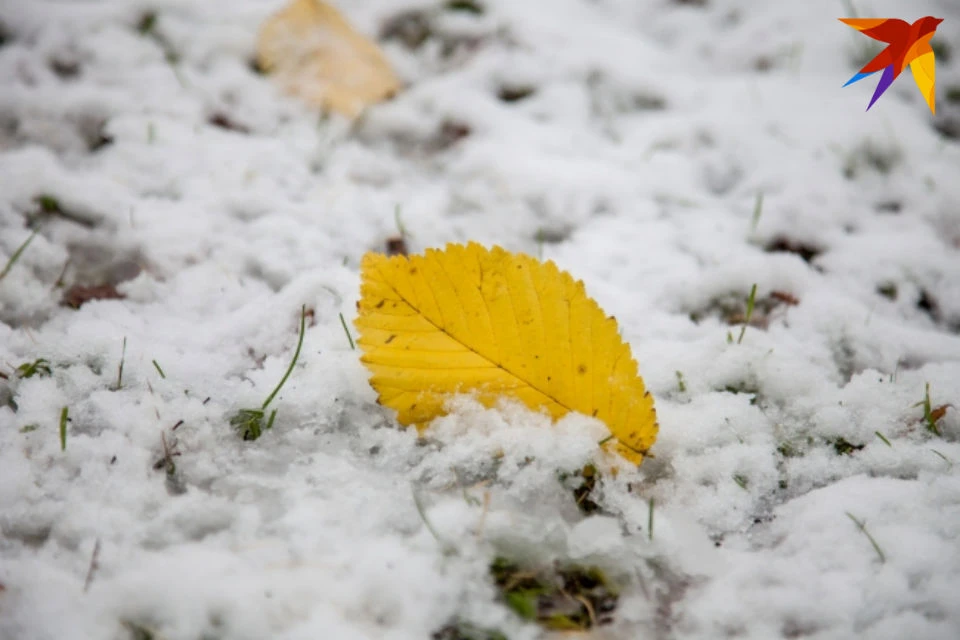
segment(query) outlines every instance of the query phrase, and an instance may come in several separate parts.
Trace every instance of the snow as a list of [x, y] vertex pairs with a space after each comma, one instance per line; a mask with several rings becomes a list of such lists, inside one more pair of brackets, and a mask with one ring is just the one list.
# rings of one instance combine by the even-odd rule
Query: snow
[[[946, 96], [960, 81], [960, 12], [954, 0], [923, 0], [856, 3], [860, 15], [945, 18], [935, 38], [951, 55], [938, 55], [937, 115], [932, 117], [910, 78], [900, 78], [868, 113], [869, 80], [841, 89], [869, 41], [838, 22], [845, 5], [831, 1], [485, 0], [483, 15], [443, 10], [439, 1], [367, 0], [337, 3], [359, 29], [372, 35], [405, 10], [430, 11], [434, 34], [414, 50], [393, 38], [381, 43], [407, 88], [353, 125], [312, 111], [249, 70], [257, 27], [281, 1], [0, 1], [0, 269], [29, 236], [40, 194], [54, 197], [65, 215], [49, 215], [0, 288], [0, 487], [0, 639], [132, 638], [425, 638], [457, 620], [523, 640], [542, 633], [499, 603], [487, 569], [495, 555], [533, 563], [586, 562], [602, 567], [623, 586], [613, 624], [595, 631], [603, 638], [958, 638], [960, 628], [960, 410], [948, 407], [932, 434], [919, 406], [928, 383], [933, 407], [960, 402], [960, 150], [955, 134], [960, 108]], [[379, 406], [339, 321], [354, 318], [360, 257], [395, 233], [398, 207], [411, 251], [472, 240], [545, 257], [580, 278], [630, 343], [658, 411], [661, 435], [644, 465], [613, 474], [599, 452], [604, 426], [575, 414], [556, 423], [509, 402], [488, 410], [462, 397], [419, 438]], [[231, 414], [263, 402], [291, 361], [301, 304], [313, 310], [299, 363], [275, 402], [276, 426], [255, 442], [242, 442], [227, 422]], [[574, 502], [569, 476], [590, 462], [601, 468], [597, 515], [583, 515]], [[126, 298], [60, 306], [64, 284], [114, 284]], [[759, 320], [740, 336], [744, 299], [756, 283]], [[20, 379], [14, 369], [41, 357], [53, 374]], [[497, 98], [502, 87], [535, 90], [514, 103]], [[57, 421], [69, 407], [66, 447], [62, 451]], [[157, 13], [152, 33], [136, 27], [148, 10]], [[800, 301], [768, 308], [774, 290]], [[164, 440], [176, 466], [166, 474]], [[210, 124], [220, 114], [234, 129]]]

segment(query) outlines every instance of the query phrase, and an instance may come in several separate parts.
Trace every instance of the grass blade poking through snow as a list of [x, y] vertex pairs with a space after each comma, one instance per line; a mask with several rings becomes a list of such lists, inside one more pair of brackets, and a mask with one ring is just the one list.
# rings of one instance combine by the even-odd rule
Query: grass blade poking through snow
[[50, 376], [52, 372], [49, 361], [44, 358], [40, 358], [32, 362], [26, 362], [18, 366], [16, 370], [17, 376], [22, 379], [31, 378], [35, 376], [44, 377]]
[[306, 308], [302, 306], [298, 341], [293, 358], [284, 375], [277, 386], [264, 402], [261, 409], [265, 410], [281, 389], [291, 374], [300, 354], [304, 338], [305, 330]]
[[35, 230], [14, 252], [0, 273], [0, 280], [3, 280], [8, 274], [18, 260], [37, 234], [39, 230]]
[[59, 425], [59, 432], [61, 448], [61, 452], [66, 450], [67, 431], [67, 425], [69, 417], [68, 414], [68, 407], [64, 406], [61, 411]]
[[444, 541], [427, 517], [425, 508], [420, 495], [417, 490], [416, 486], [412, 486], [412, 496], [417, 511], [426, 528], [440, 546], [445, 555], [451, 555], [456, 553], [456, 547], [449, 543]]
[[300, 355], [305, 333], [306, 308], [304, 304], [301, 312], [298, 342], [291, 362], [282, 378], [264, 402], [259, 409], [241, 409], [230, 418], [230, 424], [237, 429], [243, 440], [256, 440], [262, 435], [263, 431], [269, 430], [272, 426], [277, 413], [276, 408], [272, 412], [264, 425], [264, 418], [268, 407], [282, 388], [291, 374]]
[[935, 454], [943, 460], [948, 466], [948, 468], [952, 468], [953, 462], [949, 458], [939, 451], [935, 449], [930, 449], [931, 452]]
[[683, 374], [681, 371], [678, 370], [674, 372], [677, 380], [678, 388], [680, 393], [685, 393], [687, 389]]
[[352, 336], [346, 323], [344, 317], [340, 312], [339, 317], [342, 325], [349, 342], [352, 351], [356, 349], [355, 344], [352, 338]]
[[845, 513], [856, 525], [861, 532], [867, 537], [877, 554], [882, 564], [885, 563], [886, 558], [884, 553], [876, 541], [869, 532], [865, 529], [865, 521], [860, 520], [849, 512]]
[[651, 542], [653, 540], [654, 530], [654, 515], [655, 501], [652, 497], [649, 499], [648, 510], [648, 538]]
[[764, 193], [761, 191], [757, 193], [751, 220], [751, 232], [755, 232], [758, 226], [762, 213], [763, 209]]
[[924, 399], [912, 406], [914, 407], [923, 406], [923, 420], [928, 431], [933, 434], [942, 437], [942, 433], [938, 424], [939, 420], [945, 415], [947, 408], [952, 407], [949, 403], [933, 408], [930, 396], [930, 384], [926, 382]]
[[118, 368], [118, 375], [115, 390], [120, 390], [122, 387], [122, 382], [124, 366], [126, 349], [127, 343], [127, 339], [128, 338], [124, 337], [122, 343], [122, 348], [121, 359]]
[[751, 291], [747, 300], [747, 307], [743, 325], [741, 331], [737, 340], [737, 344], [741, 344], [747, 327], [750, 323], [755, 304], [757, 287], [756, 282], [752, 286]]
[[403, 223], [401, 216], [401, 204], [396, 204], [394, 211], [394, 219], [396, 227], [399, 233], [401, 238], [405, 240], [407, 238], [412, 236], [407, 229]]

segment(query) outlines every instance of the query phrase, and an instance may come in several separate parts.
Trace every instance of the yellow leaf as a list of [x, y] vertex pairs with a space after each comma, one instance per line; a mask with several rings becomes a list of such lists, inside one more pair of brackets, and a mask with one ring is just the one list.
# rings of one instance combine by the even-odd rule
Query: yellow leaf
[[444, 250], [427, 250], [425, 255], [388, 257], [373, 253], [365, 254], [361, 267], [362, 284], [356, 326], [360, 333], [358, 342], [364, 353], [361, 360], [373, 374], [370, 380], [382, 404], [397, 410], [400, 423], [421, 427], [444, 412], [445, 399], [455, 393], [474, 393], [487, 407], [503, 396], [514, 397], [533, 409], [545, 409], [555, 420], [573, 410], [602, 420], [612, 432], [611, 448], [638, 465], [655, 440], [658, 429], [652, 398], [646, 390], [628, 346], [621, 340], [615, 319], [608, 317], [587, 295], [582, 282], [559, 270], [553, 262], [543, 263], [527, 255], [510, 253], [499, 247], [491, 249], [473, 243], [448, 245]]
[[295, 0], [261, 26], [257, 44], [258, 66], [272, 75], [286, 91], [324, 109], [335, 111], [354, 119], [367, 106], [392, 96], [400, 89], [400, 83], [380, 49], [371, 41], [354, 30], [342, 15], [333, 7], [319, 0]]

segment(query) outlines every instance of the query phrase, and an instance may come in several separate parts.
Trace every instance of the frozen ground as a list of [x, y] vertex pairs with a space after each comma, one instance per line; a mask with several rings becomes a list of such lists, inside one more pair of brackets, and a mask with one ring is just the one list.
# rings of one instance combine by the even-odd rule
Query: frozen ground
[[[874, 80], [840, 88], [874, 49], [866, 38], [835, 20], [849, 10], [834, 0], [485, 0], [482, 15], [409, 0], [339, 2], [357, 28], [374, 36], [407, 10], [432, 9], [427, 18], [388, 29], [384, 47], [408, 88], [352, 129], [284, 98], [249, 66], [257, 25], [281, 5], [275, 0], [0, 1], [0, 269], [38, 223], [39, 233], [0, 286], [0, 468], [0, 639], [423, 638], [458, 622], [501, 631], [512, 640], [538, 637], [497, 601], [487, 567], [497, 555], [528, 562], [577, 561], [604, 566], [623, 586], [614, 624], [596, 630], [595, 638], [789, 638], [954, 639], [960, 632], [960, 410], [948, 408], [931, 433], [918, 406], [928, 382], [933, 407], [960, 402], [960, 9], [955, 0], [873, 0], [858, 13], [882, 17], [939, 16], [938, 107], [933, 119], [909, 76], [903, 78], [866, 114]], [[360, 257], [394, 234], [397, 205], [413, 251], [469, 239], [545, 256], [572, 272], [620, 323], [656, 400], [662, 429], [651, 461], [594, 489], [599, 514], [585, 517], [559, 478], [597, 455], [598, 424], [575, 415], [548, 429], [542, 417], [511, 406], [489, 412], [463, 401], [419, 442], [380, 408], [339, 322], [354, 315]], [[232, 412], [261, 403], [292, 357], [300, 306], [315, 310], [300, 362], [277, 401], [277, 425], [257, 442], [242, 442], [226, 422]], [[125, 298], [90, 301], [77, 310], [58, 304], [74, 284], [115, 284]], [[758, 309], [738, 345], [744, 298], [756, 282]], [[52, 372], [21, 379], [17, 365], [47, 358]], [[69, 407], [66, 450], [60, 451], [60, 408]], [[176, 468], [165, 473], [164, 439]], [[98, 566], [84, 589], [96, 545]], [[116, 382], [126, 339], [122, 386]]]

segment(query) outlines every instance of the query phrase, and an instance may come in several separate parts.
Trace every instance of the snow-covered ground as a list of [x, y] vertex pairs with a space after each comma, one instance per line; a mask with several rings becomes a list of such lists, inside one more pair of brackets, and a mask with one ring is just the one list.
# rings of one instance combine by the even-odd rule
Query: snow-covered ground
[[[250, 65], [258, 25], [283, 4], [278, 0], [0, 0], [0, 270], [35, 227], [40, 231], [0, 284], [0, 506], [0, 639], [422, 639], [455, 626], [497, 629], [512, 640], [543, 633], [499, 603], [488, 569], [496, 555], [527, 563], [576, 562], [602, 566], [622, 588], [613, 623], [593, 631], [595, 638], [787, 638], [956, 639], [960, 628], [960, 409], [948, 407], [930, 429], [920, 405], [928, 383], [931, 409], [960, 401], [960, 7], [956, 0], [856, 2], [859, 16], [946, 18], [937, 33], [938, 115], [931, 116], [908, 72], [865, 114], [875, 80], [840, 87], [878, 48], [836, 19], [850, 15], [848, 4], [831, 0], [483, 0], [482, 14], [419, 0], [342, 0], [338, 5], [360, 30], [380, 40], [407, 88], [352, 127], [285, 97]], [[354, 318], [360, 257], [396, 234], [397, 207], [411, 252], [469, 239], [549, 258], [571, 272], [618, 322], [656, 399], [661, 436], [641, 469], [605, 478], [590, 496], [601, 509], [589, 517], [577, 509], [567, 475], [597, 457], [602, 428], [583, 416], [557, 423], [513, 405], [488, 411], [463, 399], [419, 441], [380, 407], [339, 320]], [[242, 442], [227, 421], [238, 409], [259, 406], [282, 375], [295, 347], [301, 304], [313, 310], [299, 364], [276, 401], [276, 426], [255, 442]], [[92, 300], [75, 309], [59, 304], [69, 287], [115, 284], [123, 299]], [[740, 341], [745, 300], [755, 282], [758, 307]], [[18, 375], [18, 365], [47, 359], [51, 374]], [[58, 427], [64, 406], [69, 418], [63, 450]]]

